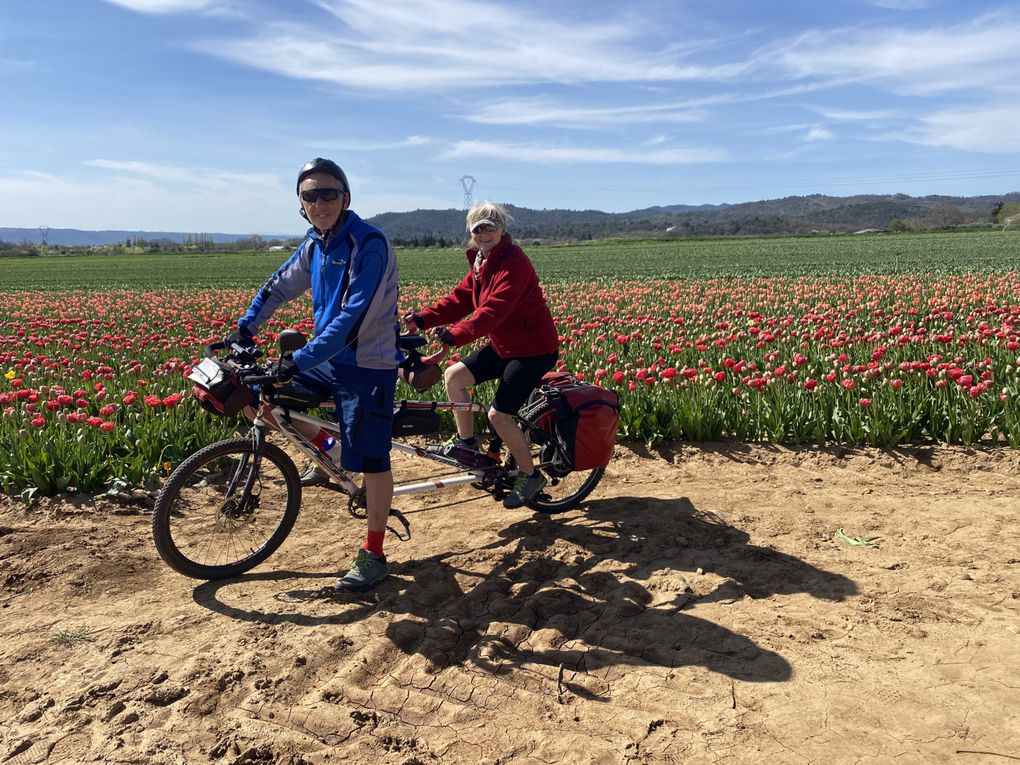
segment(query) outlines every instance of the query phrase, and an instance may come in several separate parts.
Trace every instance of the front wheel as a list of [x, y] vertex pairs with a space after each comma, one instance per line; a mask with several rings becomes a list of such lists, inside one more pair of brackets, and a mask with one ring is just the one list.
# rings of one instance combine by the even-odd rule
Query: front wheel
[[301, 503], [301, 487], [297, 470], [291, 458], [277, 446], [265, 442], [257, 454], [252, 440], [234, 439], [204, 447], [181, 463], [163, 486], [155, 502], [152, 524], [153, 538], [159, 555], [175, 571], [193, 578], [209, 580], [231, 577], [247, 571], [265, 560], [283, 543], [295, 523]]
[[[547, 484], [527, 505], [534, 510], [545, 513], [561, 512], [574, 508], [591, 494], [603, 477], [605, 469], [600, 467], [582, 471], [573, 471], [564, 466], [564, 461], [552, 433], [555, 420], [555, 411], [550, 407], [533, 414], [527, 419], [521, 418], [519, 422], [531, 447], [533, 461], [547, 478]], [[516, 469], [515, 461], [511, 455], [507, 463], [508, 470]]]

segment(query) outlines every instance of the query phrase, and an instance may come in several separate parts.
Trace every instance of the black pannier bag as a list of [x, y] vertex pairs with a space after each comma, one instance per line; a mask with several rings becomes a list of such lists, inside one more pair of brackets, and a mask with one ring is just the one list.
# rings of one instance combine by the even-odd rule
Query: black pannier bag
[[281, 387], [276, 387], [268, 398], [273, 404], [289, 409], [305, 410], [317, 407], [330, 396], [329, 392], [310, 388], [295, 380], [291, 380]]
[[193, 368], [188, 378], [195, 382], [193, 391], [201, 406], [212, 414], [228, 416], [238, 414], [244, 407], [254, 403], [254, 395], [252, 389], [239, 380], [237, 369], [227, 362], [214, 358], [206, 358]]
[[396, 437], [412, 435], [431, 434], [439, 431], [441, 425], [439, 413], [435, 409], [435, 404], [401, 401], [394, 410], [392, 434]]

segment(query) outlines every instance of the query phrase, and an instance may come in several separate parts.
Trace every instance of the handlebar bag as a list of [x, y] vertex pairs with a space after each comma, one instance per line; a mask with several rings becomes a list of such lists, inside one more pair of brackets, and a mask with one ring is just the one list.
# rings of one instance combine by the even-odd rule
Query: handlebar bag
[[237, 369], [228, 363], [215, 358], [206, 358], [193, 368], [188, 378], [195, 382], [193, 392], [202, 407], [214, 415], [233, 416], [255, 401], [252, 389], [240, 381]]

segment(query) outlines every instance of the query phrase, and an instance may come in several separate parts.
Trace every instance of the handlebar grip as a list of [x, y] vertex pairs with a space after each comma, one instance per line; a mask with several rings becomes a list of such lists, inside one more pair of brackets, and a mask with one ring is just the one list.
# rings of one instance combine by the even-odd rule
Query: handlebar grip
[[215, 342], [205, 346], [205, 356], [209, 358], [213, 358], [216, 351], [225, 349], [228, 345], [226, 341]]

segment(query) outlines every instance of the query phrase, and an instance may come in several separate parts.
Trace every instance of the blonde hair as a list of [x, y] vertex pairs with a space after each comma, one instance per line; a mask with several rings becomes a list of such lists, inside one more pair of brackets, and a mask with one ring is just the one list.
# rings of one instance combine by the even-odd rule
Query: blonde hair
[[478, 222], [484, 220], [490, 221], [501, 229], [506, 230], [509, 224], [513, 219], [502, 206], [487, 200], [474, 205], [468, 212], [466, 218], [467, 229], [469, 233], [473, 226]]

